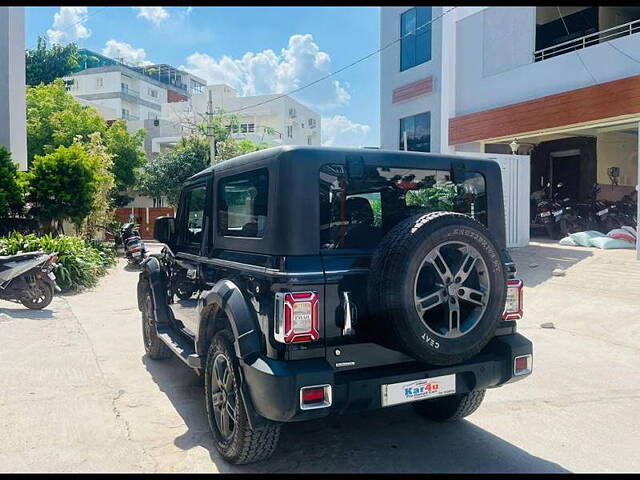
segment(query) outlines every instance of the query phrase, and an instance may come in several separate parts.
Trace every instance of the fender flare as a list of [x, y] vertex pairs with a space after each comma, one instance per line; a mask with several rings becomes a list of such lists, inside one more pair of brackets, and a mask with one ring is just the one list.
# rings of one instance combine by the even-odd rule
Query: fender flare
[[141, 263], [142, 271], [139, 276], [138, 287], [138, 309], [142, 311], [143, 294], [142, 290], [147, 282], [151, 291], [156, 315], [156, 324], [163, 324], [168, 323], [169, 319], [169, 315], [167, 293], [163, 280], [163, 276], [160, 263], [156, 257], [150, 256]]
[[227, 316], [234, 338], [234, 346], [237, 357], [249, 363], [261, 353], [261, 337], [259, 328], [253, 312], [239, 287], [227, 278], [219, 281], [209, 290], [203, 293], [202, 307], [200, 313], [201, 320], [196, 338], [196, 350], [199, 355], [206, 356], [209, 338], [208, 333], [211, 328], [216, 328], [217, 317], [215, 313], [221, 309]]

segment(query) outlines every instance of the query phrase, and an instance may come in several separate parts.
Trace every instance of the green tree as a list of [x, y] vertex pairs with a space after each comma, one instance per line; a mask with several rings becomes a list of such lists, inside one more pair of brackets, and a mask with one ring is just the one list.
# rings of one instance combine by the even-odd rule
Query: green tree
[[26, 81], [27, 85], [35, 86], [42, 83], [47, 84], [52, 82], [56, 79], [68, 75], [78, 68], [78, 49], [76, 44], [72, 43], [63, 46], [55, 44], [49, 49], [46, 41], [43, 37], [39, 36], [37, 40], [37, 45], [35, 49], [27, 49], [25, 59], [26, 67]]
[[267, 148], [270, 146], [267, 142], [262, 142], [257, 144], [249, 139], [245, 139], [237, 140], [230, 136], [225, 140], [220, 142], [216, 142], [216, 151], [215, 164], [238, 156]]
[[51, 153], [43, 156], [36, 156], [29, 172], [29, 199], [34, 205], [30, 212], [46, 224], [62, 232], [62, 221], [67, 218], [79, 227], [83, 221], [94, 209], [95, 195], [97, 191], [101, 169], [100, 159], [87, 153], [82, 144], [77, 142], [68, 147], [60, 146]]
[[176, 146], [163, 153], [145, 165], [141, 174], [140, 189], [147, 195], [154, 197], [166, 196], [171, 206], [177, 206], [180, 190], [183, 182], [188, 178], [206, 168], [210, 165], [210, 148], [207, 139], [199, 135], [196, 134], [182, 138]]
[[142, 129], [132, 134], [128, 133], [126, 123], [122, 120], [118, 120], [113, 123], [106, 132], [106, 146], [108, 153], [113, 156], [113, 165], [111, 169], [115, 180], [115, 184], [112, 194], [112, 204], [115, 206], [122, 206], [128, 202], [129, 198], [124, 194], [128, 188], [133, 188], [137, 183], [140, 169], [146, 162], [146, 157], [143, 148], [143, 144], [146, 132]]
[[76, 136], [80, 135], [88, 139], [91, 133], [98, 132], [104, 135], [107, 129], [106, 121], [95, 108], [81, 105], [65, 90], [64, 83], [61, 79], [57, 79], [53, 83], [46, 85], [41, 84], [34, 87], [28, 87], [26, 99], [27, 107], [27, 136], [28, 158], [30, 165], [36, 155], [42, 155], [52, 152], [59, 146], [68, 146], [72, 145]]
[[6, 216], [10, 213], [20, 213], [24, 204], [22, 189], [18, 177], [17, 165], [12, 162], [10, 152], [5, 147], [0, 145], [0, 217]]
[[95, 191], [92, 201], [92, 210], [82, 223], [81, 230], [82, 235], [89, 239], [93, 238], [97, 230], [104, 228], [115, 221], [114, 211], [111, 204], [111, 197], [116, 183], [113, 173], [114, 155], [109, 152], [99, 133], [90, 134], [89, 142], [84, 145], [84, 149], [92, 158], [95, 168]]

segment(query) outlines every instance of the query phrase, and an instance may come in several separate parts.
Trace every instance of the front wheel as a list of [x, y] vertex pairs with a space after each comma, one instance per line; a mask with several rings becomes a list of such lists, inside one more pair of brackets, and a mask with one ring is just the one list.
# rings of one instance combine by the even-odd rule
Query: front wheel
[[222, 330], [215, 335], [208, 351], [205, 372], [205, 384], [206, 408], [210, 429], [213, 435], [216, 448], [225, 460], [233, 464], [246, 464], [267, 459], [273, 454], [279, 438], [280, 424], [269, 422], [253, 430], [249, 424], [240, 388], [240, 381], [238, 361], [233, 346], [233, 336], [229, 330]]
[[481, 404], [484, 398], [486, 390], [475, 390], [465, 394], [446, 396], [431, 400], [427, 400], [414, 403], [413, 406], [418, 414], [434, 421], [457, 421], [475, 412]]
[[26, 295], [21, 300], [22, 304], [29, 309], [38, 310], [45, 308], [51, 303], [54, 294], [53, 287], [49, 284], [41, 280], [37, 280], [34, 287], [29, 288]]

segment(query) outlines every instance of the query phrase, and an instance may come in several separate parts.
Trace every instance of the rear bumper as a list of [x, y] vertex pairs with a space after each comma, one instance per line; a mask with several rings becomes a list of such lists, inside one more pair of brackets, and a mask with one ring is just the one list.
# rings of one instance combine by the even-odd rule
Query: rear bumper
[[[271, 420], [281, 422], [301, 421], [332, 415], [339, 415], [381, 408], [381, 385], [451, 374], [456, 373], [456, 393], [466, 393], [473, 390], [497, 387], [523, 379], [529, 375], [514, 376], [514, 359], [518, 356], [532, 354], [532, 343], [518, 333], [494, 338], [482, 352], [471, 359], [459, 365], [444, 367], [433, 367], [423, 363], [415, 362], [373, 367], [341, 372], [334, 369], [326, 359], [314, 359], [291, 361], [279, 361], [261, 357], [251, 364], [242, 364], [242, 374], [256, 414]], [[300, 408], [300, 387], [329, 384], [332, 388], [332, 406], [305, 411]]]

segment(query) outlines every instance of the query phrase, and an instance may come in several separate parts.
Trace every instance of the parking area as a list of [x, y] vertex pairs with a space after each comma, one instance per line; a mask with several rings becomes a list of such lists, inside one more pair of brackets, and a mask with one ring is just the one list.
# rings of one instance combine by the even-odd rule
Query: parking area
[[[0, 428], [4, 440], [0, 452], [0, 471], [145, 472], [615, 472], [640, 470], [640, 459], [635, 449], [640, 418], [635, 412], [640, 394], [639, 350], [640, 264], [634, 260], [635, 252], [627, 250], [606, 251], [538, 242], [512, 252], [525, 286], [525, 316], [518, 329], [534, 342], [534, 372], [528, 380], [488, 392], [484, 405], [467, 420], [453, 424], [436, 424], [415, 416], [409, 405], [356, 416], [287, 425], [273, 459], [264, 463], [235, 468], [223, 463], [212, 445], [205, 416], [202, 379], [176, 359], [155, 362], [145, 358], [135, 294], [137, 272], [125, 270], [123, 261], [90, 292], [57, 297], [49, 309], [37, 313], [0, 300]], [[560, 267], [562, 276], [551, 274]]]

